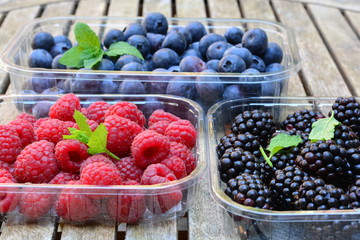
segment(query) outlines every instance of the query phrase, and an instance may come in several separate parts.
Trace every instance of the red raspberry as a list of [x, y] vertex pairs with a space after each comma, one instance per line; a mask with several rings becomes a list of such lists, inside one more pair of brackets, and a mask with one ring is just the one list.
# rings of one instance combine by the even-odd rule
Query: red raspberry
[[94, 162], [90, 164], [87, 164], [82, 170], [80, 176], [80, 180], [82, 184], [89, 185], [120, 185], [122, 182], [121, 176], [115, 165], [112, 162], [111, 164], [103, 162]]
[[[161, 214], [168, 211], [170, 209], [175, 206], [180, 202], [182, 198], [182, 194], [181, 190], [176, 187], [172, 187], [170, 193], [147, 196], [147, 206], [150, 211], [156, 214]], [[160, 183], [164, 183], [176, 180], [176, 176], [163, 164], [152, 164], [147, 167], [144, 172], [141, 181], [141, 185], [151, 185]]]
[[196, 130], [194, 126], [187, 120], [179, 120], [174, 122], [173, 122], [166, 128], [165, 132], [165, 136], [166, 136], [172, 141], [178, 142], [182, 143], [190, 149], [191, 149], [195, 146], [196, 142], [197, 131]]
[[0, 178], [3, 178], [4, 177], [9, 179], [16, 183], [17, 182], [15, 178], [13, 176], [9, 171], [8, 169], [4, 168], [0, 168]]
[[14, 183], [12, 180], [6, 177], [0, 177], [0, 183], [2, 185], [0, 188], [0, 214], [2, 214], [10, 212], [15, 209], [16, 205], [17, 207], [19, 197], [18, 193], [14, 193], [19, 190], [17, 189], [6, 187], [4, 183], [9, 184]]
[[[79, 189], [66, 188], [62, 190], [59, 196], [55, 206], [56, 213], [66, 221], [83, 221], [88, 220], [95, 217], [99, 212], [100, 208], [100, 204], [97, 200], [89, 199], [86, 195], [81, 193]], [[71, 185], [81, 184], [80, 181], [71, 181], [66, 184]]]
[[0, 125], [0, 161], [7, 162], [11, 162], [15, 161], [17, 156], [20, 152], [22, 148], [21, 147], [21, 140], [13, 127], [9, 125]]
[[30, 114], [26, 113], [22, 113], [20, 114], [15, 118], [18, 119], [22, 119], [27, 121], [32, 124], [32, 127], [36, 121], [36, 117]]
[[169, 156], [160, 162], [163, 164], [173, 172], [177, 179], [179, 179], [183, 178], [187, 176], [185, 163], [184, 162], [183, 160], [176, 156]]
[[146, 130], [136, 136], [131, 146], [131, 153], [134, 158], [136, 165], [142, 168], [145, 168], [151, 164], [158, 163], [167, 157], [170, 149], [170, 143], [169, 139], [162, 135], [154, 131], [150, 130]]
[[[119, 222], [121, 222], [133, 224], [143, 217], [146, 207], [145, 195], [141, 194], [141, 190], [135, 194], [128, 195], [120, 192], [117, 196], [109, 197], [108, 202], [107, 209], [110, 217], [117, 220]], [[131, 180], [123, 182], [123, 185], [141, 185], [136, 181]]]
[[[98, 123], [93, 120], [89, 120], [89, 119], [86, 121], [87, 123], [90, 127], [91, 131], [95, 131], [95, 130], [99, 125]], [[79, 129], [78, 125], [75, 123], [73, 127], [74, 128]]]
[[49, 211], [52, 207], [56, 196], [55, 194], [45, 193], [46, 191], [36, 188], [26, 188], [25, 190], [26, 192], [21, 194], [21, 196], [18, 206], [19, 204], [19, 212], [23, 214], [27, 217], [32, 219], [36, 219], [44, 215], [49, 212]]
[[91, 103], [87, 109], [88, 113], [88, 119], [96, 121], [99, 124], [104, 122], [105, 117], [105, 113], [107, 109], [111, 106], [110, 104], [104, 101], [99, 101], [97, 102]]
[[73, 115], [75, 111], [76, 110], [81, 111], [80, 100], [75, 94], [70, 93], [63, 96], [59, 99], [57, 100], [53, 106], [51, 106], [49, 113], [50, 118], [57, 119], [64, 121], [74, 121]]
[[142, 174], [143, 174], [143, 169], [140, 168], [136, 165], [134, 160], [133, 157], [126, 157], [121, 159], [115, 164], [120, 173], [123, 180], [123, 181], [134, 180], [138, 182], [140, 182]]
[[46, 117], [48, 118], [39, 118], [34, 124], [34, 131], [44, 122], [50, 119], [51, 118]]
[[196, 160], [193, 154], [186, 146], [181, 143], [174, 142], [170, 142], [170, 147], [171, 145], [169, 155], [173, 156], [177, 156], [183, 160], [186, 166], [186, 171], [188, 176], [196, 167]]
[[103, 162], [111, 165], [112, 164], [114, 163], [108, 158], [101, 154], [96, 154], [98, 155], [94, 155], [89, 157], [82, 163], [80, 168], [80, 172], [82, 172], [83, 168], [89, 164], [97, 162]]
[[14, 167], [15, 168], [14, 173], [15, 178], [20, 182], [25, 183], [25, 182], [38, 183], [46, 183], [50, 181], [59, 171], [58, 163], [57, 163], [54, 152], [54, 144], [50, 142], [45, 140], [41, 140], [33, 143], [25, 147], [18, 156], [15, 162]]
[[46, 140], [54, 143], [55, 144], [62, 140], [63, 140], [63, 135], [70, 135], [70, 131], [68, 129], [69, 127], [73, 127], [73, 123], [69, 122], [65, 122], [57, 119], [49, 119], [49, 120], [42, 122], [40, 126], [35, 130], [35, 134], [36, 134], [38, 140]]
[[71, 172], [75, 173], [80, 171], [80, 167], [82, 162], [89, 157], [87, 150], [88, 149], [86, 145], [77, 140], [73, 139], [68, 139], [70, 140], [63, 140], [57, 143], [55, 147], [55, 156], [62, 170], [67, 172]]
[[107, 141], [107, 149], [114, 154], [119, 157], [123, 157], [127, 156], [130, 152], [130, 148], [131, 144], [136, 136], [141, 132], [142, 132], [142, 128], [136, 123], [126, 118], [120, 117], [116, 115], [112, 115], [105, 118], [104, 124], [106, 127], [108, 132]]
[[5, 169], [11, 173], [9, 174], [12, 174], [13, 176], [14, 167], [13, 163], [11, 163], [0, 161], [0, 168]]
[[134, 103], [122, 101], [116, 103], [108, 108], [108, 109], [105, 113], [105, 119], [107, 116], [114, 115], [118, 115], [118, 116], [126, 118], [135, 122], [139, 124], [138, 125], [142, 127], [145, 125], [145, 121], [146, 121], [145, 117], [143, 114]]
[[180, 120], [180, 118], [170, 113], [163, 111], [165, 110], [159, 109], [153, 112], [149, 118], [148, 125], [150, 127], [156, 122], [163, 121], [167, 121], [172, 122]]
[[80, 176], [77, 174], [65, 172], [60, 172], [48, 183], [51, 184], [66, 184], [71, 181], [76, 181], [80, 179]]
[[164, 135], [166, 128], [169, 126], [170, 122], [166, 120], [164, 121], [159, 121], [152, 124], [148, 129], [149, 130], [153, 130], [163, 135]]
[[87, 119], [88, 117], [88, 112], [87, 108], [81, 108], [80, 111]]
[[21, 119], [15, 119], [9, 123], [16, 131], [21, 141], [22, 148], [23, 148], [34, 141], [35, 141], [35, 135], [33, 127], [33, 125], [29, 122], [25, 120]]

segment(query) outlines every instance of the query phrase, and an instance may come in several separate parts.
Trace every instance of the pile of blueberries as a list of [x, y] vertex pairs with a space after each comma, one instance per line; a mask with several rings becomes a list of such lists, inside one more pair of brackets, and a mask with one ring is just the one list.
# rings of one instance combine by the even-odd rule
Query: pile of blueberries
[[[250, 29], [245, 32], [239, 27], [229, 27], [223, 35], [208, 32], [204, 25], [197, 21], [190, 22], [185, 26], [177, 26], [169, 29], [166, 17], [160, 13], [150, 13], [143, 19], [142, 23], [131, 23], [124, 30], [112, 29], [105, 34], [101, 44], [105, 52], [113, 42], [125, 41], [138, 49], [143, 56], [144, 61], [132, 55], [125, 55], [118, 57], [105, 57], [91, 69], [82, 68], [70, 78], [53, 75], [36, 75], [22, 86], [22, 94], [32, 94], [37, 93], [54, 94], [71, 92], [75, 93], [106, 94], [167, 94], [181, 96], [195, 100], [204, 106], [210, 105], [223, 99], [239, 98], [249, 96], [280, 95], [284, 80], [275, 81], [273, 76], [263, 76], [258, 74], [265, 72], [281, 72], [285, 67], [281, 64], [283, 57], [283, 51], [277, 43], [268, 41], [268, 37], [265, 31], [259, 28]], [[73, 46], [71, 41], [65, 35], [53, 36], [45, 31], [35, 34], [31, 45], [33, 49], [28, 60], [29, 67], [56, 69], [67, 69], [59, 61], [63, 54]], [[128, 75], [124, 74], [94, 74], [93, 70], [112, 71], [147, 71], [147, 75], [141, 74]], [[176, 74], [176, 72], [199, 72], [188, 76]], [[238, 73], [228, 75], [217, 73]]]

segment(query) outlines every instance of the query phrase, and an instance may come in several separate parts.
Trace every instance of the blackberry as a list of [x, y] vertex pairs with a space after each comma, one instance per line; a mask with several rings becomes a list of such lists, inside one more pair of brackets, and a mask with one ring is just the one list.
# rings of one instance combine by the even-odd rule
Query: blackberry
[[270, 139], [272, 135], [275, 131], [275, 126], [272, 115], [268, 112], [257, 109], [250, 111], [245, 111], [236, 116], [231, 128], [232, 132], [235, 134], [245, 133], [249, 133], [255, 136], [263, 147], [265, 147], [267, 143], [268, 139]]
[[358, 148], [351, 148], [347, 150], [347, 161], [349, 170], [348, 173], [351, 178], [356, 180], [360, 179], [360, 149]]
[[352, 148], [356, 148], [360, 146], [360, 142], [356, 134], [351, 128], [346, 126], [342, 124], [339, 125], [335, 127], [334, 136], [334, 142], [339, 145], [347, 149]]
[[289, 115], [288, 115], [286, 119], [280, 124], [280, 128], [286, 130], [290, 130], [294, 131], [295, 130], [299, 130], [305, 133], [310, 133], [312, 125], [312, 123], [317, 121], [317, 120], [321, 118], [325, 118], [325, 117], [320, 111], [310, 110], [299, 110]]
[[300, 185], [298, 197], [296, 198], [295, 203], [296, 208], [302, 210], [326, 210], [345, 209], [349, 209], [349, 199], [348, 197], [341, 188], [338, 188], [331, 184], [327, 184], [321, 179], [320, 178], [313, 180], [305, 181]]
[[244, 151], [243, 149], [238, 147], [236, 148], [230, 147], [232, 148], [228, 148], [218, 162], [218, 168], [220, 172], [220, 177], [222, 181], [226, 182], [230, 179], [235, 177], [242, 173], [257, 174], [261, 176], [261, 166], [256, 157], [252, 153], [248, 151]]
[[300, 168], [292, 166], [288, 166], [283, 169], [275, 171], [274, 178], [270, 182], [269, 186], [271, 194], [272, 199], [276, 206], [277, 210], [291, 210], [295, 209], [295, 199], [298, 195], [300, 186], [303, 182], [311, 180], [310, 176], [305, 172], [300, 169]]
[[358, 239], [358, 230], [360, 226], [359, 221], [350, 221], [345, 218], [343, 219], [330, 222], [311, 222], [306, 229], [303, 230], [307, 232], [308, 239], [312, 239], [331, 240], [337, 239], [335, 240], [341, 240]]
[[346, 172], [347, 168], [346, 150], [341, 146], [336, 144], [331, 140], [323, 141], [321, 140], [313, 143], [307, 142], [301, 152], [296, 158], [295, 162], [301, 169], [321, 178], [328, 182], [333, 183], [339, 182]]
[[353, 208], [360, 208], [360, 179], [358, 179], [353, 185], [349, 187], [348, 194], [347, 192], [349, 199], [350, 203], [350, 207]]
[[[350, 127], [355, 132], [358, 137], [360, 137], [360, 105], [356, 100], [354, 97], [346, 98], [340, 97], [335, 100], [335, 102], [332, 106], [332, 111], [333, 109], [335, 119], [336, 119], [343, 124]], [[330, 112], [329, 115], [331, 114]]]
[[219, 143], [217, 147], [217, 152], [219, 157], [220, 157], [224, 154], [225, 150], [231, 147], [235, 148], [239, 147], [245, 150], [245, 151], [249, 151], [255, 155], [256, 157], [260, 157], [261, 155], [260, 150], [259, 152], [260, 144], [257, 140], [253, 135], [248, 133], [244, 134], [238, 134], [238, 135], [231, 133], [221, 138]]
[[227, 183], [227, 187], [225, 190], [225, 194], [230, 197], [234, 201], [243, 205], [257, 208], [266, 209], [273, 209], [273, 204], [270, 197], [270, 192], [266, 185], [264, 184], [259, 175], [255, 174], [243, 173], [235, 178], [230, 179]]

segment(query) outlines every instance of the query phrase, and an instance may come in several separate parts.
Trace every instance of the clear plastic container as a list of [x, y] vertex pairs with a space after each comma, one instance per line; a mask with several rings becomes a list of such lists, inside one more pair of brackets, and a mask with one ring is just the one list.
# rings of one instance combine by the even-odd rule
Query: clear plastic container
[[233, 120], [238, 114], [246, 110], [259, 109], [270, 112], [274, 118], [274, 122], [278, 123], [286, 118], [288, 114], [295, 112], [297, 110], [312, 109], [321, 111], [326, 115], [330, 110], [336, 98], [316, 98], [312, 97], [296, 98], [279, 98], [262, 97], [258, 98], [253, 98], [224, 101], [214, 105], [210, 108], [207, 114], [207, 119], [209, 139], [208, 143], [210, 160], [211, 194], [217, 203], [232, 217], [234, 226], [241, 239], [277, 240], [282, 239], [337, 239], [360, 239], [360, 209], [342, 210], [306, 211], [275, 211], [258, 209], [244, 206], [233, 201], [224, 193], [226, 184], [221, 181], [217, 165], [218, 161], [216, 147], [221, 137], [225, 136], [230, 127]]
[[[207, 108], [224, 98], [239, 98], [255, 96], [286, 96], [289, 79], [300, 70], [300, 61], [295, 38], [291, 30], [280, 23], [260, 20], [242, 19], [192, 19], [168, 18], [169, 29], [178, 26], [183, 26], [192, 21], [201, 21], [206, 27], [208, 32], [223, 34], [230, 26], [235, 26], [245, 30], [255, 28], [261, 28], [267, 33], [269, 42], [276, 42], [282, 48], [284, 56], [282, 62], [284, 70], [276, 72], [258, 74], [254, 75], [233, 73], [217, 73], [213, 75], [209, 73], [157, 72], [136, 71], [132, 72], [118, 71], [91, 71], [84, 74], [78, 75], [79, 71], [72, 69], [60, 70], [29, 68], [27, 62], [32, 49], [31, 42], [35, 34], [41, 31], [49, 32], [54, 36], [62, 34], [69, 36], [70, 40], [74, 43], [74, 36], [73, 32], [74, 26], [78, 21], [86, 23], [102, 38], [107, 31], [114, 28], [122, 30], [129, 24], [135, 22], [141, 22], [143, 18], [111, 18], [107, 17], [101, 18], [77, 17], [57, 17], [59, 18], [38, 19], [19, 30], [9, 42], [0, 59], [0, 67], [10, 74], [10, 78], [14, 93], [19, 93], [23, 90], [33, 88], [29, 81], [34, 77], [54, 82], [52, 84], [65, 89], [65, 91], [83, 94], [104, 93], [109, 94], [101, 88], [102, 82], [111, 79], [118, 85], [125, 80], [130, 81], [139, 81], [144, 84], [146, 93], [157, 94], [179, 94], [194, 100], [204, 107]], [[70, 81], [75, 79], [84, 80], [91, 80], [92, 84], [85, 88], [78, 89], [71, 84], [63, 86], [66, 80]], [[180, 93], [165, 90], [170, 81], [181, 83], [188, 83]], [[230, 94], [224, 94], [225, 88], [231, 85], [236, 85]], [[206, 94], [206, 89], [221, 89], [215, 94]], [[151, 88], [155, 82], [157, 89]], [[111, 93], [125, 93], [115, 91]], [[215, 84], [210, 87], [209, 83]]]
[[[184, 178], [171, 182], [153, 185], [129, 185], [107, 186], [37, 184], [20, 183], [16, 184], [0, 184], [1, 201], [0, 210], [4, 218], [15, 216], [17, 221], [32, 220], [39, 220], [49, 218], [57, 218], [58, 214], [56, 207], [59, 201], [59, 194], [78, 195], [79, 201], [71, 201], [65, 197], [62, 201], [69, 202], [67, 210], [62, 209], [65, 221], [76, 222], [92, 221], [99, 222], [115, 220], [121, 222], [136, 223], [137, 219], [154, 221], [180, 217], [184, 216], [193, 200], [198, 184], [199, 179], [203, 176], [207, 168], [204, 132], [204, 116], [202, 108], [193, 101], [183, 98], [161, 95], [134, 96], [124, 95], [79, 95], [82, 107], [87, 106], [91, 103], [100, 100], [113, 104], [120, 100], [135, 103], [144, 114], [148, 118], [155, 109], [163, 109], [183, 119], [189, 120], [197, 129], [197, 136], [196, 145], [192, 151], [197, 163], [196, 169]], [[52, 104], [62, 95], [31, 95], [24, 97], [24, 95], [9, 95], [0, 97], [1, 124], [5, 124], [16, 118], [19, 113], [31, 111], [34, 105], [40, 101], [46, 101]], [[32, 204], [22, 205], [22, 199], [30, 193], [41, 194], [47, 201], [39, 201], [44, 209], [37, 217], [29, 219], [26, 212], [31, 210]], [[13, 206], [3, 207], [8, 203], [5, 198], [12, 199]], [[39, 210], [39, 202], [34, 204]], [[120, 218], [116, 213], [125, 215]], [[113, 199], [118, 198], [118, 203]], [[68, 210], [68, 215], [63, 212]]]

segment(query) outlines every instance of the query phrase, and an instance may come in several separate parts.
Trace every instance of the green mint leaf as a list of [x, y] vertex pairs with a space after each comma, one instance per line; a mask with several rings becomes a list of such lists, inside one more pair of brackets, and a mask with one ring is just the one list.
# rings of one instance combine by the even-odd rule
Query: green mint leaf
[[96, 154], [102, 153], [106, 153], [110, 156], [118, 160], [120, 159], [106, 148], [107, 142], [107, 138], [108, 132], [104, 124], [100, 124], [95, 130], [91, 136], [88, 142], [88, 153], [93, 155]]
[[78, 45], [77, 45], [66, 51], [59, 61], [59, 63], [60, 63], [69, 67], [80, 68], [84, 66], [83, 60], [82, 56], [83, 48]]
[[282, 133], [279, 134], [270, 140], [271, 141], [268, 147], [267, 148], [268, 151], [270, 151], [270, 158], [274, 155], [279, 151], [285, 148], [297, 146], [298, 144], [302, 142], [302, 138], [300, 136], [296, 135], [293, 136], [288, 134]]
[[89, 135], [88, 135], [83, 131], [73, 128], [69, 128], [70, 132], [73, 135], [63, 135], [63, 138], [66, 139], [75, 139], [81, 142], [86, 144], [88, 143]]
[[95, 47], [95, 48], [100, 49], [100, 41], [96, 34], [88, 25], [84, 23], [79, 22], [77, 23], [76, 23], [74, 31], [75, 33], [75, 37], [78, 43], [78, 45], [86, 49], [88, 48]]
[[[76, 110], [74, 111], [73, 117], [75, 120], [79, 129], [90, 136], [92, 135], [92, 132], [90, 127], [88, 123], [87, 124], [87, 119], [80, 111]], [[78, 129], [73, 128], [76, 130]]]
[[312, 129], [309, 135], [309, 139], [314, 142], [318, 140], [329, 140], [333, 138], [334, 136], [335, 127], [341, 123], [334, 118], [334, 113], [333, 111], [331, 115], [329, 118], [325, 118], [319, 119], [315, 122], [312, 125]]
[[112, 57], [117, 56], [128, 55], [132, 55], [137, 57], [142, 60], [144, 60], [143, 56], [137, 48], [131, 45], [126, 42], [121, 41], [119, 42], [118, 42], [111, 44], [109, 48], [105, 53], [108, 56]]
[[91, 58], [85, 59], [84, 62], [84, 67], [90, 69], [95, 65], [102, 60], [103, 56], [103, 52], [100, 53], [100, 54]]

